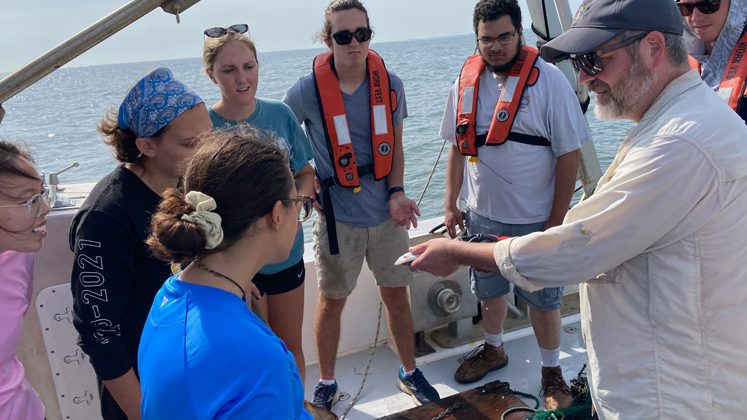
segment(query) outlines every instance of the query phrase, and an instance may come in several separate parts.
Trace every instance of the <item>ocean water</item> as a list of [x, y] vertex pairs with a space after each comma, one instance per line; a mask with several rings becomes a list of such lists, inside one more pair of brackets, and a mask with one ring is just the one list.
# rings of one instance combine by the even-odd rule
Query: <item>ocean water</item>
[[[95, 182], [116, 166], [110, 148], [104, 144], [95, 126], [107, 109], [118, 105], [133, 83], [149, 71], [160, 66], [170, 67], [178, 78], [192, 87], [211, 105], [219, 99], [219, 90], [203, 73], [201, 62], [201, 45], [195, 45], [195, 58], [176, 60], [68, 68], [59, 69], [4, 104], [7, 113], [0, 127], [0, 137], [30, 146], [41, 170], [47, 173], [77, 161], [80, 166], [60, 175], [61, 183]], [[473, 34], [449, 37], [371, 44], [385, 59], [388, 68], [398, 74], [404, 82], [409, 117], [404, 122], [404, 145], [406, 160], [405, 185], [409, 196], [417, 200], [421, 194], [443, 143], [438, 134], [443, 109], [449, 90], [465, 59], [474, 49]], [[285, 91], [297, 78], [310, 72], [313, 57], [322, 49], [259, 53], [260, 73], [258, 97], [281, 99]], [[603, 171], [609, 164], [630, 123], [599, 121], [593, 117], [593, 99], [587, 118]], [[420, 207], [424, 218], [440, 216], [442, 212], [447, 146]], [[533, 46], [532, 33], [526, 41]]]

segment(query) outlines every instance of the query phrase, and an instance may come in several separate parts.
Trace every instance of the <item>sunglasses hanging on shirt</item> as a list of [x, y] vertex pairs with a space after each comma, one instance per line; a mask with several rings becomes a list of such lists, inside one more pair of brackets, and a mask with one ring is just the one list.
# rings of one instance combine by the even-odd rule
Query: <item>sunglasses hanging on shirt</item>
[[691, 15], [696, 8], [700, 13], [705, 14], [712, 14], [718, 11], [720, 7], [721, 0], [704, 0], [698, 2], [688, 3], [684, 3], [680, 1], [676, 1], [676, 4], [678, 7], [682, 16], [686, 17]]
[[225, 35], [229, 32], [240, 34], [246, 33], [249, 29], [248, 24], [235, 24], [228, 27], [215, 27], [209, 28], [204, 31], [204, 35], [211, 38], [217, 38], [221, 37]]
[[365, 27], [359, 27], [353, 32], [346, 30], [335, 32], [332, 36], [336, 43], [340, 45], [349, 45], [354, 37], [359, 43], [362, 43], [370, 40], [372, 35], [372, 29]]

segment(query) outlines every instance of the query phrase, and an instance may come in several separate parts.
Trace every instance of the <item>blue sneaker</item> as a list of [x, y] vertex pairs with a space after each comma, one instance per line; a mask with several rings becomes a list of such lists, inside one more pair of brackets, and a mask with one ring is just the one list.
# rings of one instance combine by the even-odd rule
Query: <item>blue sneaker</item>
[[420, 370], [417, 367], [414, 372], [409, 375], [405, 376], [402, 366], [400, 367], [397, 379], [397, 385], [402, 391], [413, 397], [417, 405], [425, 404], [430, 402], [437, 401], [441, 398], [435, 388], [429, 384]]
[[332, 406], [336, 403], [339, 398], [338, 386], [336, 381], [330, 385], [326, 385], [321, 382], [318, 383], [315, 388], [313, 398], [313, 404], [326, 408], [327, 410], [331, 410]]

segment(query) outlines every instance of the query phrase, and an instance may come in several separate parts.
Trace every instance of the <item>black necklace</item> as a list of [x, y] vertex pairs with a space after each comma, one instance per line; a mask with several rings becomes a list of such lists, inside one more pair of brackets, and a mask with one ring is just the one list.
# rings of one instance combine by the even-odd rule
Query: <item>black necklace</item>
[[241, 290], [242, 296], [242, 301], [246, 303], [247, 300], [245, 291], [238, 283], [229, 277], [219, 272], [213, 270], [208, 267], [197, 258], [194, 261], [199, 268], [214, 275], [225, 279], [229, 281], [235, 285]]

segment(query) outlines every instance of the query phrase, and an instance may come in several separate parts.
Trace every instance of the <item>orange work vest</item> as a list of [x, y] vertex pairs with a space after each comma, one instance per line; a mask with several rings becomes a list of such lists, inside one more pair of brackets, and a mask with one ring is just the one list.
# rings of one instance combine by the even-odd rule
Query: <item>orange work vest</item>
[[335, 184], [350, 188], [360, 188], [359, 177], [372, 172], [376, 181], [387, 177], [391, 171], [394, 145], [394, 133], [392, 114], [396, 106], [396, 95], [390, 89], [389, 76], [382, 58], [374, 51], [369, 50], [367, 62], [370, 90], [370, 109], [373, 168], [361, 167], [357, 166], [343, 100], [333, 62], [333, 55], [330, 51], [318, 55], [314, 58], [313, 75], [323, 117], [323, 123], [332, 162], [335, 168], [335, 175], [331, 181]]
[[[747, 122], [747, 31], [744, 31], [732, 51], [720, 83], [718, 93], [739, 116]], [[691, 68], [696, 70], [701, 73], [701, 64], [691, 56], [688, 57]]]
[[460, 73], [459, 80], [456, 125], [456, 133], [457, 145], [462, 155], [477, 156], [477, 148], [483, 145], [499, 145], [509, 140], [535, 145], [550, 146], [549, 140], [541, 137], [511, 132], [511, 128], [516, 117], [525, 88], [535, 84], [539, 76], [539, 71], [534, 65], [539, 55], [537, 49], [527, 46], [522, 46], [518, 59], [507, 73], [507, 78], [500, 96], [496, 104], [488, 133], [484, 137], [476, 135], [476, 125], [480, 75], [484, 72], [485, 64], [480, 54], [471, 55], [466, 61]]

